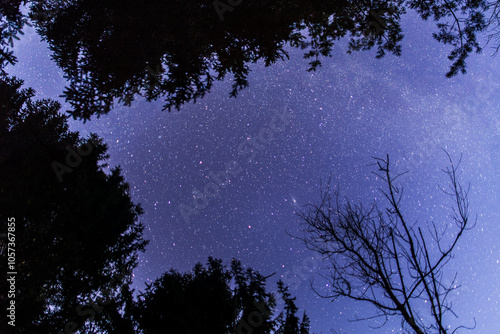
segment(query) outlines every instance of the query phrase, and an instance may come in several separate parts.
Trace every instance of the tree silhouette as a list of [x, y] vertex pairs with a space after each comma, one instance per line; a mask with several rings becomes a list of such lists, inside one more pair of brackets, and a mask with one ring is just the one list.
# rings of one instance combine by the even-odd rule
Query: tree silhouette
[[[143, 226], [137, 220], [143, 209], [131, 201], [128, 184], [124, 180], [119, 168], [112, 168], [107, 175], [104, 171], [107, 147], [94, 133], [87, 138], [81, 138], [78, 133], [69, 131], [66, 117], [59, 113], [60, 104], [51, 100], [32, 101], [33, 89], [22, 89], [22, 81], [15, 78], [0, 79], [0, 218], [2, 231], [6, 231], [8, 218], [15, 218], [15, 243], [16, 299], [17, 311], [16, 322], [15, 333], [30, 333], [73, 332], [79, 328], [86, 328], [87, 333], [96, 333], [101, 325], [111, 322], [109, 308], [121, 303], [121, 291], [130, 281], [132, 271], [136, 264], [137, 252], [144, 250], [146, 243], [142, 238]], [[3, 274], [15, 270], [8, 270], [6, 261], [1, 261], [0, 270]], [[0, 285], [1, 291], [7, 291], [6, 280], [3, 276]], [[2, 293], [2, 306], [7, 297]], [[2, 326], [6, 319], [2, 316]]]
[[[206, 268], [198, 263], [191, 273], [182, 274], [172, 269], [163, 275], [147, 288], [138, 301], [135, 313], [140, 329], [146, 334], [171, 332], [176, 333], [211, 333], [215, 334], [248, 332], [259, 333], [268, 333], [274, 324], [271, 317], [275, 303], [273, 295], [264, 291], [265, 278], [250, 269], [243, 271], [240, 262], [233, 260], [231, 264], [231, 271], [224, 267], [221, 260], [217, 260], [210, 257]], [[234, 288], [230, 288], [233, 281]]]
[[468, 190], [464, 189], [459, 182], [458, 168], [448, 155], [451, 166], [445, 170], [450, 180], [450, 189], [445, 191], [451, 198], [454, 204], [452, 222], [456, 230], [445, 234], [447, 227], [433, 222], [426, 230], [420, 225], [410, 223], [403, 214], [402, 197], [404, 190], [393, 182], [402, 174], [395, 176], [391, 174], [389, 157], [375, 160], [379, 171], [375, 174], [386, 183], [386, 190], [381, 190], [388, 202], [388, 206], [382, 211], [374, 202], [368, 209], [360, 204], [341, 203], [338, 194], [333, 197], [328, 189], [322, 190], [321, 203], [300, 214], [306, 226], [307, 236], [303, 239], [307, 247], [322, 254], [329, 263], [330, 274], [326, 278], [330, 281], [331, 293], [322, 297], [331, 298], [345, 297], [371, 304], [377, 311], [376, 315], [364, 319], [382, 317], [386, 320], [393, 316], [401, 317], [403, 326], [407, 326], [415, 333], [456, 333], [448, 325], [447, 313], [454, 314], [448, 296], [456, 287], [454, 278], [445, 269], [463, 233], [472, 227], [469, 221]]
[[25, 1], [21, 0], [1, 0], [0, 3], [0, 75], [6, 75], [4, 68], [9, 64], [15, 65], [17, 59], [13, 53], [12, 47], [15, 39], [19, 39], [18, 35], [23, 34], [22, 29], [27, 22], [27, 18], [21, 13], [20, 8]]
[[305, 50], [305, 58], [309, 59], [310, 71], [321, 65], [321, 57], [330, 56], [335, 42], [344, 37], [349, 37], [349, 52], [377, 48], [377, 57], [381, 57], [387, 52], [400, 55], [403, 35], [399, 20], [408, 9], [415, 9], [423, 19], [432, 18], [437, 21], [439, 30], [434, 36], [438, 40], [453, 47], [450, 57], [453, 63], [447, 75], [452, 76], [465, 69], [467, 56], [474, 51], [480, 51], [475, 34], [485, 29], [484, 11], [486, 1], [402, 1], [376, 1], [244, 0], [200, 0], [110, 1], [94, 0], [50, 1], [32, 0], [30, 17], [36, 22], [39, 33], [49, 44], [58, 65], [62, 68], [69, 83], [64, 92], [65, 97], [72, 107], [71, 115], [84, 120], [109, 112], [115, 100], [128, 106], [138, 94], [151, 101], [165, 96], [165, 109], [178, 108], [184, 103], [197, 100], [210, 91], [214, 82], [233, 75], [232, 97], [248, 85], [249, 64], [261, 61], [267, 66], [289, 57], [285, 49], [287, 45]]
[[296, 314], [298, 310], [298, 308], [295, 303], [296, 298], [292, 297], [284, 283], [280, 280], [278, 283], [278, 291], [282, 298], [285, 303], [284, 312], [280, 316], [280, 321], [278, 321], [278, 328], [275, 334], [309, 334], [309, 326], [310, 322], [308, 317], [304, 311], [302, 321], [301, 323], [299, 319]]
[[486, 11], [485, 9], [486, 15], [486, 19], [485, 20], [486, 24], [486, 28], [488, 43], [493, 42], [493, 46], [492, 47], [494, 51], [494, 55], [497, 55], [500, 48], [500, 1], [489, 1], [486, 5]]
[[310, 326], [310, 320], [305, 311], [304, 311], [302, 319], [300, 326], [299, 331], [300, 334], [309, 334]]
[[[232, 334], [250, 333], [263, 334], [278, 333], [275, 328], [289, 328], [284, 333], [309, 333], [309, 320], [305, 314], [300, 329], [296, 315], [297, 310], [294, 301], [281, 281], [278, 286], [285, 301], [286, 320], [281, 316], [273, 320], [274, 309], [276, 305], [274, 294], [265, 291], [265, 282], [267, 278], [249, 268], [244, 270], [240, 262], [232, 259], [230, 270], [223, 266], [222, 261], [209, 257], [206, 269], [199, 262], [191, 272], [182, 274], [174, 270], [170, 270], [146, 288], [145, 292], [141, 294], [135, 306], [134, 317], [138, 324], [138, 329], [145, 334], [163, 333], [167, 332], [178, 333], [208, 333], [219, 334], [223, 333]], [[297, 319], [292, 328], [292, 319]]]
[[466, 60], [472, 52], [479, 53], [482, 51], [478, 41], [477, 34], [486, 31], [488, 27], [488, 22], [485, 17], [491, 6], [491, 2], [482, 0], [466, 1], [424, 1], [417, 0], [408, 2], [409, 8], [415, 9], [425, 21], [431, 17], [437, 22], [438, 32], [433, 33], [433, 37], [438, 41], [444, 44], [454, 47], [447, 58], [453, 62], [449, 70], [446, 74], [447, 77], [452, 77], [456, 75], [460, 72], [466, 74]]

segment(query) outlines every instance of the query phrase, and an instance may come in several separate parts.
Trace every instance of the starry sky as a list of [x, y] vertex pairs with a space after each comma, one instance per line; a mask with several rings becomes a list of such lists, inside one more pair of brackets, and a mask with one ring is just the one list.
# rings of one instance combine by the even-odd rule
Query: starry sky
[[[401, 333], [399, 320], [390, 321], [383, 329], [370, 329], [377, 321], [349, 322], [352, 318], [374, 314], [370, 306], [343, 299], [334, 302], [318, 297], [309, 286], [310, 278], [321, 291], [328, 288], [320, 276], [325, 265], [298, 240], [289, 235], [301, 235], [301, 223], [296, 213], [309, 203], [318, 203], [321, 183], [331, 177], [336, 189], [353, 201], [384, 203], [378, 188], [383, 185], [373, 174], [372, 157], [390, 155], [395, 172], [410, 171], [399, 183], [406, 188], [403, 209], [409, 220], [444, 222], [449, 220], [451, 201], [438, 188], [448, 180], [441, 170], [447, 166], [447, 159], [441, 148], [445, 148], [457, 161], [462, 153], [462, 182], [470, 184], [471, 217], [477, 216], [477, 226], [463, 237], [448, 270], [458, 273], [458, 282], [462, 287], [451, 297], [461, 324], [471, 325], [476, 318], [477, 328], [470, 333], [495, 333], [500, 327], [500, 185], [500, 110], [499, 81], [500, 58], [491, 57], [490, 49], [469, 59], [467, 74], [450, 79], [444, 78], [450, 62], [446, 59], [449, 49], [433, 40], [431, 34], [435, 29], [432, 22], [423, 22], [412, 14], [404, 19], [403, 55], [375, 59], [374, 51], [346, 55], [346, 41], [337, 44], [332, 58], [326, 58], [318, 72], [310, 73], [300, 50], [290, 49], [290, 60], [266, 68], [261, 62], [251, 66], [250, 85], [236, 98], [230, 98], [231, 81], [218, 82], [206, 97], [172, 112], [162, 111], [162, 102], [135, 101], [131, 107], [118, 106], [108, 114], [85, 123], [70, 120], [71, 129], [85, 135], [95, 131], [109, 146], [110, 166], [121, 165], [134, 200], [144, 207], [145, 238], [151, 240], [135, 271], [134, 287], [140, 289], [171, 268], [187, 272], [198, 262], [205, 263], [209, 255], [223, 259], [226, 264], [234, 257], [265, 275], [276, 273], [269, 281], [268, 288], [274, 291], [277, 278], [283, 278], [297, 298], [297, 305], [309, 313], [313, 332], [330, 333], [330, 328], [347, 333]], [[50, 52], [32, 29], [25, 29], [25, 35], [14, 47], [20, 62], [6, 71], [25, 80], [25, 85], [35, 88], [38, 98], [60, 99], [65, 84], [62, 73], [50, 59]], [[193, 204], [193, 197], [202, 192], [209, 194], [205, 200]]]

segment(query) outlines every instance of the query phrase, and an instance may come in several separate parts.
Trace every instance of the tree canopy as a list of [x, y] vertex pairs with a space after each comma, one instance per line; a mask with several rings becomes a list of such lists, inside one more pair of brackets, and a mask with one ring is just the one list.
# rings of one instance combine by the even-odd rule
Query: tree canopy
[[[278, 61], [287, 59], [286, 45], [305, 50], [305, 58], [309, 59], [310, 71], [320, 66], [322, 57], [331, 56], [334, 43], [344, 37], [349, 38], [349, 52], [377, 48], [377, 57], [381, 57], [387, 52], [400, 56], [403, 33], [400, 23], [401, 17], [409, 10], [415, 10], [425, 20], [431, 18], [437, 22], [438, 29], [434, 36], [438, 41], [452, 46], [449, 56], [452, 63], [447, 75], [452, 76], [465, 71], [467, 58], [471, 53], [481, 51], [476, 34], [484, 31], [488, 25], [485, 15], [492, 5], [485, 0], [469, 1], [419, 1], [415, 0], [373, 1], [333, 0], [329, 1], [281, 0], [276, 1], [258, 0], [241, 0], [133, 1], [91, 0], [51, 1], [34, 0], [27, 1], [31, 8], [29, 16], [35, 23], [40, 34], [49, 44], [56, 62], [63, 70], [69, 82], [63, 94], [72, 107], [71, 115], [87, 121], [93, 115], [107, 114], [116, 101], [128, 105], [140, 94], [151, 101], [165, 96], [165, 108], [169, 110], [204, 96], [216, 81], [232, 74], [233, 80], [232, 97], [248, 85], [249, 64], [261, 61], [268, 66]], [[4, 11], [13, 32], [23, 23], [18, 15]], [[13, 2], [11, 12], [15, 13], [19, 2]]]
[[283, 282], [278, 281], [278, 291], [285, 302], [285, 312], [274, 318], [276, 303], [274, 294], [266, 291], [265, 283], [267, 278], [250, 268], [244, 269], [239, 261], [232, 259], [230, 270], [222, 265], [222, 261], [209, 257], [206, 268], [199, 263], [193, 268], [192, 272], [182, 273], [172, 270], [164, 274], [153, 283], [146, 288], [145, 292], [141, 294], [135, 308], [134, 316], [140, 330], [147, 334], [163, 333], [167, 332], [178, 333], [238, 334], [243, 333], [268, 334], [272, 333], [291, 334], [309, 334], [309, 320], [304, 311], [303, 319], [300, 323], [295, 314], [298, 309]]
[[285, 304], [284, 308], [284, 312], [282, 312], [278, 318], [278, 327], [274, 334], [308, 334], [310, 327], [310, 321], [307, 315], [304, 310], [301, 322], [297, 315], [298, 308], [295, 303], [296, 297], [292, 297], [287, 286], [285, 286], [284, 282], [280, 280], [278, 283], [278, 291], [282, 298]]
[[0, 26], [1, 24], [0, 33], [0, 75], [5, 75], [6, 73], [4, 69], [8, 64], [14, 65], [18, 59], [14, 56], [12, 48], [15, 39], [19, 39], [18, 35], [23, 34], [22, 30], [28, 19], [22, 14], [20, 8], [26, 1], [20, 0], [2, 0], [0, 3]]
[[[19, 274], [16, 279], [16, 333], [39, 333], [62, 332], [67, 328], [81, 328], [91, 315], [103, 324], [110, 321], [105, 310], [108, 305], [119, 303], [123, 285], [130, 281], [132, 271], [136, 264], [137, 252], [143, 251], [147, 242], [142, 239], [143, 226], [138, 220], [143, 209], [131, 201], [128, 185], [121, 174], [120, 168], [112, 168], [108, 174], [104, 172], [107, 146], [95, 134], [83, 139], [78, 133], [69, 131], [66, 116], [59, 113], [60, 104], [51, 100], [33, 100], [34, 90], [22, 88], [22, 81], [15, 78], [5, 78], [0, 84], [0, 220], [5, 231], [8, 218], [15, 218], [15, 267]], [[4, 273], [8, 272], [6, 260], [0, 263], [0, 270]], [[0, 284], [3, 291], [7, 291], [5, 278]]]

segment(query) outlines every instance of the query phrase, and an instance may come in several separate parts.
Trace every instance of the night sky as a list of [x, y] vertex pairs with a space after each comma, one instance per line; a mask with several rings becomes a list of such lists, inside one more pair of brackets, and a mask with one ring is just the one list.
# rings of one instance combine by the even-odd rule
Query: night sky
[[[400, 320], [390, 321], [383, 329], [371, 330], [377, 321], [351, 322], [347, 320], [375, 314], [371, 306], [342, 299], [332, 302], [317, 296], [308, 285], [311, 278], [318, 289], [326, 291], [326, 282], [319, 277], [324, 266], [301, 242], [289, 235], [302, 235], [300, 221], [296, 214], [306, 203], [318, 203], [321, 183], [331, 175], [333, 185], [352, 201], [385, 203], [377, 187], [384, 186], [373, 174], [372, 157], [390, 155], [395, 172], [410, 171], [399, 183], [405, 187], [404, 212], [410, 220], [448, 222], [452, 203], [437, 186], [447, 184], [446, 175], [440, 170], [447, 167], [447, 159], [441, 148], [445, 148], [456, 161], [463, 152], [462, 181], [470, 184], [471, 217], [478, 217], [477, 227], [465, 234], [447, 270], [458, 273], [458, 283], [462, 286], [451, 298], [461, 324], [472, 325], [474, 316], [478, 327], [470, 333], [496, 333], [500, 327], [500, 110], [499, 81], [500, 57], [491, 57], [491, 49], [470, 57], [467, 74], [448, 79], [444, 76], [450, 64], [446, 57], [450, 50], [432, 39], [434, 24], [409, 15], [404, 22], [403, 56], [375, 59], [375, 52], [364, 52], [347, 55], [345, 41], [334, 47], [333, 57], [323, 59], [323, 66], [316, 72], [307, 72], [308, 65], [300, 50], [290, 50], [290, 60], [265, 68], [262, 63], [251, 66], [250, 85], [235, 99], [229, 97], [231, 81], [218, 82], [207, 96], [176, 111], [162, 111], [162, 102], [135, 101], [130, 108], [118, 106], [107, 115], [86, 123], [71, 120], [71, 129], [86, 135], [95, 131], [109, 146], [110, 166], [121, 165], [135, 202], [140, 202], [144, 209], [145, 238], [151, 240], [134, 273], [136, 290], [171, 268], [188, 272], [197, 261], [205, 263], [209, 255], [223, 259], [227, 265], [233, 256], [265, 275], [276, 273], [268, 282], [269, 290], [275, 290], [275, 281], [282, 277], [297, 297], [297, 305], [308, 312], [314, 332], [330, 333], [330, 328], [347, 333], [400, 333]], [[25, 86], [35, 88], [38, 98], [60, 99], [65, 84], [62, 73], [50, 59], [50, 52], [34, 31], [26, 28], [26, 34], [14, 47], [20, 62], [6, 71], [25, 80]], [[205, 189], [211, 194], [205, 203], [197, 203], [197, 213], [182, 213], [180, 207], [193, 206], [193, 195]], [[214, 175], [231, 175], [224, 187], [213, 187]]]

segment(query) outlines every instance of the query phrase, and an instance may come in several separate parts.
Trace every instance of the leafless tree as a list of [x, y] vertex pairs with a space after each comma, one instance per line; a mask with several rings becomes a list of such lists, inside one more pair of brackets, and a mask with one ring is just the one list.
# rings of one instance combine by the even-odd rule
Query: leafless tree
[[475, 225], [469, 222], [469, 203], [468, 198], [469, 188], [463, 188], [459, 181], [459, 164], [455, 165], [450, 156], [446, 152], [451, 166], [442, 171], [449, 177], [450, 187], [442, 190], [453, 199], [452, 233], [445, 227], [434, 222], [427, 224], [426, 228], [417, 223], [410, 223], [403, 214], [402, 209], [403, 188], [395, 185], [396, 179], [404, 173], [392, 177], [389, 156], [384, 159], [375, 158], [375, 165], [379, 170], [374, 173], [384, 181], [386, 187], [380, 189], [388, 203], [385, 209], [381, 210], [375, 202], [368, 207], [340, 200], [338, 193], [329, 191], [329, 185], [321, 190], [321, 201], [319, 205], [311, 205], [299, 215], [306, 226], [305, 236], [301, 238], [309, 249], [319, 252], [328, 266], [329, 273], [321, 276], [329, 281], [330, 291], [327, 295], [317, 292], [321, 297], [334, 299], [344, 297], [369, 303], [374, 306], [376, 312], [374, 316], [354, 320], [363, 320], [381, 317], [385, 320], [382, 327], [392, 315], [401, 317], [403, 329], [420, 334], [435, 333], [444, 334], [455, 333], [458, 329], [467, 327], [461, 326], [452, 329], [447, 324], [446, 313], [455, 315], [448, 297], [452, 291], [458, 287], [455, 282], [456, 276], [445, 271], [445, 267], [453, 256], [453, 252], [464, 233]]
[[487, 10], [487, 14], [489, 14], [486, 20], [487, 35], [487, 39], [488, 43], [493, 41], [494, 45], [491, 47], [494, 51], [493, 55], [499, 54], [500, 46], [500, 1], [488, 1]]

